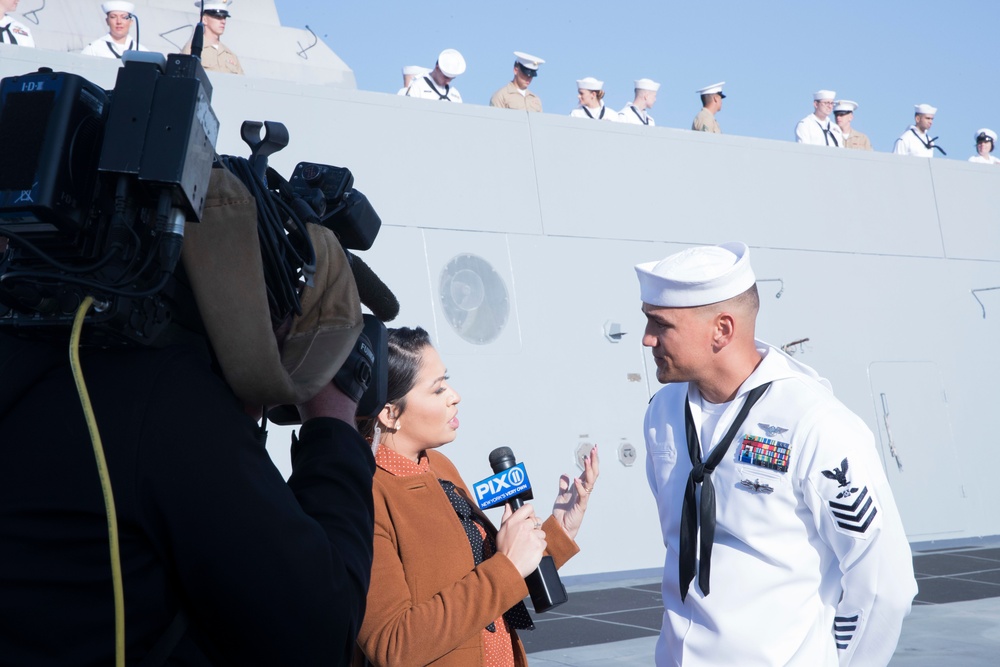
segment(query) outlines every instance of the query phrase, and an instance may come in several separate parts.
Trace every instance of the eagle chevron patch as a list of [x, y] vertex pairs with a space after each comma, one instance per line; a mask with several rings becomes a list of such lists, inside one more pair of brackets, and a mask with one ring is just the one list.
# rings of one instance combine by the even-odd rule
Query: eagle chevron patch
[[837, 482], [835, 498], [828, 500], [829, 506], [839, 531], [857, 537], [867, 536], [867, 532], [879, 512], [873, 496], [870, 495], [868, 488], [864, 486], [860, 489], [854, 486], [848, 476], [849, 464], [848, 459], [844, 457], [839, 468], [820, 471], [826, 478]]

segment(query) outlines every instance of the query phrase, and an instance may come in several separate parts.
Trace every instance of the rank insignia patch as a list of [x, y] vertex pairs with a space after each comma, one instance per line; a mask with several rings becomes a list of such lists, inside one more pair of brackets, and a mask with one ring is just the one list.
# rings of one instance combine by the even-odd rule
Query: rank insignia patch
[[846, 502], [827, 501], [836, 522], [838, 529], [849, 534], [860, 535], [866, 534], [878, 512], [874, 499], [869, 493], [867, 486], [862, 486], [860, 490], [848, 479], [849, 461], [845, 458], [841, 463], [841, 467], [831, 470], [822, 470], [821, 473], [827, 478], [838, 482], [838, 488], [842, 490], [836, 495], [836, 500], [843, 500]]
[[773, 439], [750, 435], [744, 435], [739, 452], [738, 459], [740, 463], [750, 464], [783, 473], [788, 472], [790, 445], [787, 443], [783, 443]]
[[740, 487], [744, 488], [754, 493], [760, 493], [769, 494], [773, 492], [773, 488], [767, 484], [761, 484], [759, 478], [751, 482], [750, 480], [744, 479], [740, 481]]

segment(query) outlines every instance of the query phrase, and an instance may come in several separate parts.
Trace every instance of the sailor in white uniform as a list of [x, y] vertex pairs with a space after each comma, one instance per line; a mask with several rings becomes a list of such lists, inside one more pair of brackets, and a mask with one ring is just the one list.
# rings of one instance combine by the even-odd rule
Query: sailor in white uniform
[[656, 126], [653, 117], [648, 114], [648, 110], [654, 106], [659, 88], [661, 84], [647, 78], [642, 78], [634, 81], [634, 101], [626, 106], [619, 112], [618, 122], [630, 124], [649, 126]]
[[29, 29], [23, 24], [13, 19], [9, 14], [15, 10], [19, 4], [19, 0], [0, 0], [0, 43], [4, 43], [21, 46], [34, 47], [35, 43]]
[[466, 61], [460, 52], [454, 49], [445, 49], [439, 55], [434, 68], [429, 74], [414, 79], [406, 92], [406, 96], [417, 98], [447, 101], [457, 103], [462, 103], [462, 99], [458, 90], [451, 85], [452, 80], [466, 71]]
[[997, 138], [997, 134], [988, 128], [980, 128], [976, 134], [976, 141], [977, 155], [969, 158], [969, 162], [995, 165], [1000, 164], [1000, 159], [992, 155]]
[[844, 141], [841, 131], [837, 124], [830, 119], [836, 95], [835, 91], [825, 90], [819, 90], [813, 94], [815, 112], [799, 121], [795, 129], [795, 135], [797, 143], [843, 147]]
[[644, 422], [648, 481], [657, 503], [666, 552], [662, 589], [665, 612], [655, 655], [655, 665], [695, 667], [731, 665], [814, 667], [884, 666], [890, 661], [916, 590], [911, 553], [871, 432], [861, 420], [835, 398], [828, 382], [807, 366], [753, 336], [759, 300], [746, 244], [731, 243], [691, 248], [661, 260], [635, 266], [647, 323], [642, 343], [651, 350], [661, 388], [650, 401]]
[[405, 96], [409, 87], [416, 78], [426, 76], [430, 73], [429, 69], [419, 66], [411, 65], [402, 67], [403, 83], [403, 87], [398, 90], [397, 95]]
[[930, 158], [934, 156], [934, 149], [938, 150], [945, 154], [942, 148], [933, 145], [936, 138], [930, 138], [927, 133], [933, 123], [937, 108], [927, 104], [915, 104], [914, 123], [896, 140], [893, 150], [895, 154], [916, 156]]
[[605, 91], [603, 90], [604, 82], [592, 77], [586, 77], [577, 81], [579, 107], [571, 111], [570, 117], [587, 118], [616, 122], [618, 118], [618, 113], [606, 107], [603, 102]]
[[120, 0], [109, 0], [100, 6], [105, 15], [109, 29], [109, 33], [92, 42], [82, 49], [81, 54], [100, 57], [121, 59], [123, 52], [130, 50], [149, 51], [144, 46], [138, 45], [129, 33], [134, 21], [134, 3]]

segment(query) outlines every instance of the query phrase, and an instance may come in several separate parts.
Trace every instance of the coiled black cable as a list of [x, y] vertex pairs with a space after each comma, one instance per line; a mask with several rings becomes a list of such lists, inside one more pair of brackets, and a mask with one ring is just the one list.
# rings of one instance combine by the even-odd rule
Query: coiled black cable
[[304, 221], [282, 200], [280, 194], [272, 190], [256, 175], [247, 159], [234, 156], [219, 156], [220, 163], [238, 178], [253, 196], [257, 205], [258, 231], [266, 289], [272, 323], [276, 328], [291, 314], [302, 314], [300, 296], [303, 282], [310, 279], [315, 270], [316, 260], [315, 252]]

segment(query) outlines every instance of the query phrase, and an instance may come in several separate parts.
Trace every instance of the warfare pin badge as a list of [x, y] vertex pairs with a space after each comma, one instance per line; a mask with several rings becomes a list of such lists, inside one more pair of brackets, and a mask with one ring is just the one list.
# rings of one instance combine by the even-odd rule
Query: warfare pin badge
[[758, 427], [760, 427], [768, 438], [772, 438], [787, 432], [787, 428], [761, 423], [758, 423]]
[[764, 484], [760, 483], [759, 478], [752, 481], [745, 479], [740, 481], [740, 486], [754, 493], [761, 493], [768, 494], [772, 493], [774, 489], [769, 485], [765, 483]]

